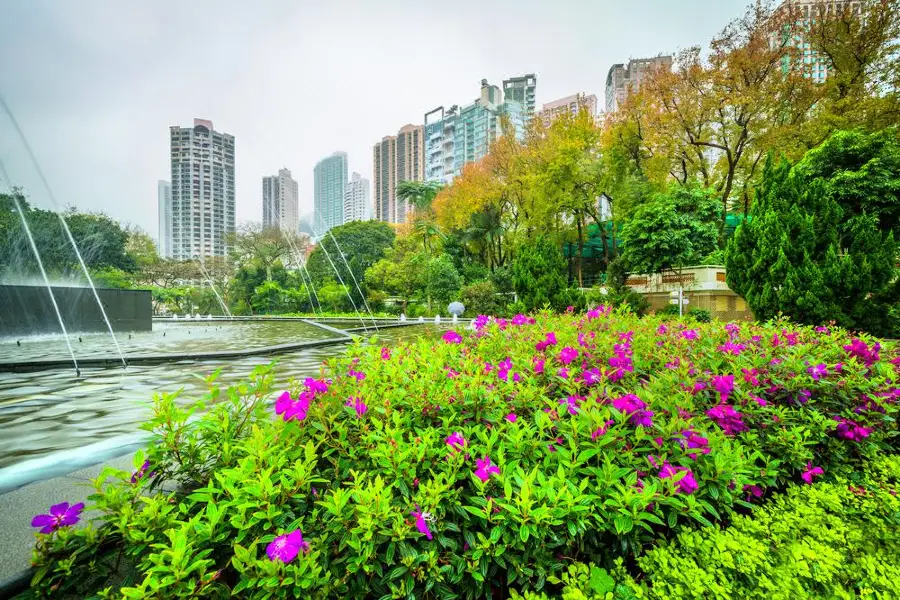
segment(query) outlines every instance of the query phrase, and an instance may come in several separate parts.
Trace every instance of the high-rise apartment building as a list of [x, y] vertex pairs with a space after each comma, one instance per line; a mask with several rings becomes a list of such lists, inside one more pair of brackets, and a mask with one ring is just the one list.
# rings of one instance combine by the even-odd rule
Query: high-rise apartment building
[[458, 107], [454, 105], [446, 110], [441, 106], [425, 114], [424, 121], [425, 159], [425, 170], [424, 177], [425, 181], [449, 184], [453, 177], [454, 147], [454, 134], [458, 112]]
[[653, 58], [635, 59], [630, 60], [627, 65], [621, 64], [616, 64], [611, 67], [608, 73], [606, 83], [606, 113], [615, 112], [624, 102], [629, 95], [638, 91], [643, 83], [649, 75], [661, 69], [670, 69], [673, 61], [671, 56], [661, 55]]
[[359, 173], [354, 172], [346, 186], [344, 198], [344, 222], [369, 220], [371, 217], [370, 189], [369, 180], [361, 177]]
[[163, 258], [171, 258], [172, 254], [171, 242], [172, 228], [172, 187], [170, 182], [162, 180], [158, 180], [158, 225], [159, 229], [157, 249], [158, 255]]
[[215, 131], [211, 121], [195, 118], [193, 127], [170, 127], [171, 175], [171, 254], [173, 258], [182, 260], [208, 256], [224, 256], [229, 250], [227, 239], [235, 230], [235, 141], [233, 136]]
[[396, 186], [404, 181], [423, 181], [425, 164], [424, 143], [424, 126], [410, 125], [403, 126], [396, 136], [386, 136], [373, 149], [373, 168], [375, 199], [375, 219], [392, 223], [406, 223], [408, 210], [407, 202], [396, 199]]
[[518, 139], [523, 140], [528, 125], [534, 117], [536, 79], [533, 74], [503, 80], [503, 90], [483, 79], [479, 97], [470, 104], [461, 108], [455, 105], [446, 110], [441, 106], [425, 114], [424, 122], [425, 154], [424, 179], [428, 181], [449, 184], [461, 171], [465, 164], [480, 160], [488, 153], [491, 143], [501, 135], [501, 118], [508, 119]]
[[[793, 10], [797, 27], [792, 38], [788, 40], [791, 45], [797, 48], [802, 65], [792, 64], [791, 56], [785, 56], [782, 60], [782, 70], [786, 73], [793, 69], [801, 70], [816, 83], [825, 83], [832, 68], [829, 59], [813, 48], [802, 32], [815, 23], [843, 17], [848, 10], [851, 18], [859, 17], [864, 9], [864, 2], [860, 0], [833, 0], [826, 2], [819, 0], [784, 0], [776, 9], [775, 14], [780, 16]], [[773, 31], [770, 37], [770, 43], [774, 48], [783, 43], [784, 31]]]
[[283, 168], [275, 175], [262, 177], [262, 186], [263, 228], [278, 228], [293, 233], [297, 233], [299, 215], [299, 195], [298, 182], [292, 178], [290, 170]]
[[503, 81], [503, 88], [504, 102], [518, 102], [521, 106], [522, 118], [526, 126], [529, 125], [535, 114], [535, 106], [536, 78], [534, 74], [529, 74], [518, 77], [513, 77]]
[[599, 119], [598, 115], [597, 106], [598, 101], [596, 96], [592, 94], [579, 93], [544, 104], [538, 116], [542, 121], [545, 127], [549, 127], [553, 120], [564, 114], [576, 116], [583, 107], [597, 120]]
[[343, 152], [336, 152], [330, 156], [319, 161], [314, 168], [314, 203], [313, 228], [321, 236], [330, 229], [343, 223], [344, 213], [344, 197], [348, 176], [348, 169], [347, 154]]

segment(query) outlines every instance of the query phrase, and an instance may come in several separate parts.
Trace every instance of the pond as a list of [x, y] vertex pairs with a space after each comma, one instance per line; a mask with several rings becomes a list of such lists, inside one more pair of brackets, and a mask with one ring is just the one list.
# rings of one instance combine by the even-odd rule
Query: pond
[[[132, 365], [127, 368], [83, 369], [80, 377], [75, 376], [74, 370], [61, 369], [24, 373], [0, 373], [0, 488], [6, 468], [37, 460], [47, 465], [102, 442], [128, 444], [129, 440], [139, 439], [139, 426], [150, 415], [150, 402], [155, 392], [183, 389], [185, 399], [195, 399], [207, 390], [201, 378], [221, 367], [220, 383], [227, 384], [245, 379], [255, 366], [277, 361], [276, 383], [283, 386], [291, 377], [302, 377], [318, 373], [323, 359], [342, 353], [347, 346], [344, 342], [273, 355], [251, 356], [236, 359], [174, 362], [149, 365]], [[230, 323], [154, 324], [154, 332], [124, 336], [121, 344], [126, 354], [246, 348], [331, 337], [336, 336], [310, 324], [295, 322], [238, 322]], [[67, 356], [64, 341], [56, 337], [23, 339], [21, 347], [6, 339], [0, 345], [0, 361]], [[428, 324], [380, 330], [378, 343], [392, 344], [404, 339], [438, 333], [440, 326]], [[109, 352], [110, 339], [97, 334], [82, 335], [81, 357]]]

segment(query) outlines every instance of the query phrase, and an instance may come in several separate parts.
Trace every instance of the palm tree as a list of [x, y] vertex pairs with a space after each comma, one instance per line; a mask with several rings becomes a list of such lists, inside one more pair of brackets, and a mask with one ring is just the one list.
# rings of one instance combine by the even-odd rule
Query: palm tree
[[444, 185], [436, 182], [404, 181], [398, 184], [396, 190], [397, 201], [407, 201], [414, 209], [414, 224], [413, 228], [416, 233], [422, 235], [424, 250], [430, 254], [430, 247], [429, 240], [434, 236], [443, 236], [436, 224], [432, 207], [432, 202]]

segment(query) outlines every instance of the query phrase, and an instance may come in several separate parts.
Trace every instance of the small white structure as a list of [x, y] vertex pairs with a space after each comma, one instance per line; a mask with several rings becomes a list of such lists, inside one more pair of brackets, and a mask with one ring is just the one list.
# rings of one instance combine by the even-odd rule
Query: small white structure
[[407, 317], [406, 317], [405, 313], [401, 313], [400, 318], [399, 316], [399, 321], [402, 323], [407, 321]]
[[420, 323], [424, 323], [424, 316], [420, 316], [418, 319], [419, 324]]
[[441, 319], [440, 315], [436, 315], [434, 319], [434, 323], [436, 324], [440, 324], [441, 323]]

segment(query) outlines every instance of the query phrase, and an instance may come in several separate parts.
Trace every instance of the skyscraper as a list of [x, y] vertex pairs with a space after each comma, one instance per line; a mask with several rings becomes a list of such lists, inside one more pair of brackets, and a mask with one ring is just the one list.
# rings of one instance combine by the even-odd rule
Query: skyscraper
[[446, 110], [441, 106], [425, 114], [424, 119], [425, 163], [424, 177], [425, 181], [448, 184], [452, 181], [453, 175], [454, 147], [454, 134], [458, 112], [458, 107], [454, 105]]
[[170, 182], [162, 180], [158, 180], [158, 223], [159, 231], [157, 249], [159, 256], [163, 258], [169, 258], [173, 255], [171, 246], [172, 236], [172, 187]]
[[262, 177], [263, 227], [268, 228], [279, 228], [293, 233], [297, 233], [299, 213], [299, 191], [297, 181], [292, 178], [290, 170], [282, 167], [276, 175]]
[[521, 106], [522, 117], [525, 125], [529, 125], [535, 114], [535, 104], [536, 78], [534, 74], [529, 74], [518, 77], [513, 77], [503, 81], [503, 92], [504, 102], [518, 102]]
[[562, 98], [543, 105], [538, 117], [542, 120], [545, 127], [549, 127], [553, 120], [563, 114], [577, 115], [580, 110], [584, 107], [596, 120], [598, 117], [597, 106], [598, 100], [594, 94], [579, 93]]
[[344, 198], [344, 222], [368, 220], [371, 218], [370, 191], [369, 180], [361, 177], [359, 173], [354, 172], [346, 187]]
[[410, 124], [401, 128], [396, 136], [386, 136], [373, 149], [373, 167], [375, 198], [375, 219], [392, 223], [406, 223], [408, 208], [407, 203], [396, 199], [396, 186], [403, 181], [424, 181], [424, 126]]
[[615, 112], [630, 94], [637, 92], [646, 78], [654, 72], [660, 69], [671, 69], [672, 57], [661, 55], [653, 58], [635, 59], [630, 60], [627, 65], [621, 64], [616, 64], [611, 67], [608, 73], [606, 83], [606, 113]]
[[500, 118], [502, 107], [502, 93], [498, 87], [490, 84], [484, 78], [481, 83], [481, 96], [471, 104], [460, 109], [454, 128], [454, 138], [453, 149], [454, 153], [453, 176], [458, 176], [466, 163], [477, 161], [484, 157], [488, 152], [490, 145], [500, 134]]
[[[813, 48], [803, 31], [818, 21], [840, 20], [848, 23], [857, 18], [864, 19], [865, 4], [864, 0], [833, 0], [827, 3], [820, 0], [783, 0], [775, 10], [776, 22], [780, 22], [784, 19], [794, 19], [797, 27], [793, 35], [785, 41], [791, 45], [797, 48], [799, 56], [793, 65], [791, 56], [785, 55], [782, 61], [782, 71], [786, 73], [792, 70], [802, 71], [816, 83], [825, 83], [833, 68], [829, 58]], [[773, 48], [779, 46], [785, 39], [785, 32], [779, 27], [770, 34], [770, 43]]]
[[193, 127], [170, 126], [171, 176], [171, 254], [173, 258], [182, 260], [206, 256], [223, 256], [228, 252], [227, 237], [235, 231], [235, 141], [233, 136], [215, 131], [210, 120], [194, 119]]
[[317, 234], [322, 235], [330, 229], [343, 223], [344, 211], [344, 196], [347, 182], [348, 172], [347, 154], [343, 152], [336, 152], [330, 156], [319, 161], [314, 168], [314, 203], [313, 228]]

